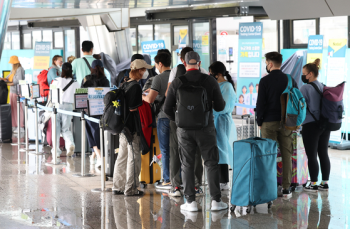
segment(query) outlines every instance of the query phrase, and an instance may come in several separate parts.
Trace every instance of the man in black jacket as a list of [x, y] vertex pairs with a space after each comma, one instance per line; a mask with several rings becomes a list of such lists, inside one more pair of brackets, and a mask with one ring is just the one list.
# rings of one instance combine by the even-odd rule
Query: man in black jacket
[[[288, 84], [288, 77], [280, 69], [283, 61], [282, 55], [277, 52], [271, 52], [266, 54], [265, 53], [266, 61], [266, 69], [269, 74], [260, 80], [257, 104], [256, 109], [258, 126], [261, 130], [262, 137], [271, 139], [277, 141], [281, 150], [283, 166], [283, 189], [282, 193], [284, 198], [290, 198], [292, 195], [290, 188], [292, 175], [292, 159], [293, 149], [292, 145], [293, 141], [292, 135], [292, 131], [285, 129], [281, 122], [282, 113], [281, 102], [281, 96]], [[296, 83], [293, 79], [293, 86], [297, 87]]]
[[[187, 202], [181, 206], [181, 210], [190, 211], [198, 211], [197, 203], [195, 200], [195, 179], [194, 168], [196, 152], [196, 148], [199, 147], [207, 171], [209, 188], [212, 201], [211, 210], [220, 210], [227, 209], [228, 205], [221, 201], [221, 194], [219, 180], [219, 154], [217, 145], [216, 134], [214, 123], [212, 110], [221, 111], [225, 108], [225, 102], [222, 96], [219, 85], [214, 78], [200, 72], [199, 67], [200, 58], [198, 53], [191, 51], [186, 54], [185, 59], [185, 66], [187, 71], [184, 77], [190, 82], [197, 82], [202, 79], [206, 78], [202, 85], [205, 89], [207, 94], [208, 107], [210, 112], [209, 120], [207, 126], [201, 129], [197, 129], [191, 130], [178, 127], [177, 133], [179, 144], [179, 150], [181, 162], [182, 173], [182, 177], [184, 185], [184, 192]], [[180, 78], [176, 78], [170, 86], [168, 92], [164, 107], [164, 111], [170, 120], [175, 120], [175, 114], [174, 109], [176, 106], [178, 89], [182, 86], [182, 82]]]

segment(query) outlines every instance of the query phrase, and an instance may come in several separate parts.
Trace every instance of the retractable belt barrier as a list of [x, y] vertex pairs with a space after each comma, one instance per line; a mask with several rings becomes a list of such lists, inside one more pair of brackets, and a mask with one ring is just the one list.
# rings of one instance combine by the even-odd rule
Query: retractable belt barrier
[[95, 118], [90, 117], [82, 112], [80, 113], [67, 111], [53, 107], [50, 107], [39, 105], [36, 99], [34, 101], [36, 138], [35, 140], [36, 144], [36, 154], [40, 154], [38, 144], [39, 144], [38, 127], [39, 129], [38, 122], [38, 108], [39, 108], [48, 112], [52, 112], [51, 118], [52, 120], [52, 133], [53, 145], [52, 156], [53, 158], [51, 163], [46, 163], [47, 165], [52, 166], [62, 165], [64, 164], [56, 160], [57, 151], [56, 125], [56, 117], [57, 113], [79, 117], [81, 121], [82, 133], [81, 132], [82, 137], [81, 142], [82, 148], [81, 174], [73, 174], [73, 176], [80, 177], [90, 177], [95, 175], [85, 173], [85, 151], [86, 151], [85, 147], [86, 135], [85, 128], [86, 128], [85, 124], [86, 120], [99, 124], [101, 142], [100, 140], [101, 162], [101, 188], [90, 190], [96, 192], [109, 192], [112, 190], [106, 188], [105, 183], [106, 179], [105, 170], [104, 144], [103, 137], [103, 132], [104, 132], [102, 124], [100, 120]]

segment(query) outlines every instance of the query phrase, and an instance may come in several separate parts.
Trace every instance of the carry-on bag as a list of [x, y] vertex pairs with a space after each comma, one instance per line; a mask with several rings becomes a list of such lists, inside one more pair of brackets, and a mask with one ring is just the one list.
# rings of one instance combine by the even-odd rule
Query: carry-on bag
[[9, 104], [3, 104], [1, 105], [0, 106], [0, 143], [8, 143], [12, 142], [12, 132], [11, 113], [11, 105]]
[[[297, 131], [293, 131], [292, 135], [293, 137], [293, 144], [292, 167], [292, 175], [291, 186], [293, 190], [298, 186], [301, 185], [305, 185], [308, 181], [308, 161], [303, 142], [302, 137]], [[278, 147], [277, 164], [277, 179], [278, 185], [282, 185], [283, 179], [283, 169], [282, 156], [279, 148]]]
[[161, 153], [157, 134], [157, 129], [153, 127], [153, 133], [151, 139], [151, 151], [144, 155], [141, 155], [141, 166], [140, 179], [141, 187], [145, 188], [147, 184], [153, 184], [160, 181], [161, 179], [161, 170], [160, 166], [156, 163], [153, 162], [154, 155], [158, 155]]
[[115, 163], [117, 159], [118, 155], [117, 151], [119, 147], [119, 134], [114, 135], [111, 133], [107, 131], [104, 131], [104, 146], [106, 161], [105, 173], [107, 177], [113, 177]]
[[255, 206], [259, 204], [268, 203], [268, 207], [270, 208], [273, 200], [277, 199], [277, 178], [275, 174], [277, 173], [276, 165], [277, 149], [277, 142], [270, 139], [265, 139], [256, 137], [254, 138], [250, 138], [234, 142], [233, 147], [233, 175], [232, 182], [231, 209], [233, 212], [236, 206], [250, 206], [247, 210], [248, 214], [251, 210], [251, 206]]

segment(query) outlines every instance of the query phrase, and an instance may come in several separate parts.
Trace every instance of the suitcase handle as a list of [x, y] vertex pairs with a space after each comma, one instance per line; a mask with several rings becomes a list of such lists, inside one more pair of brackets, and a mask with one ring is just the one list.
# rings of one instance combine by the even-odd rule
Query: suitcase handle
[[254, 137], [253, 140], [262, 140], [266, 141], [266, 139], [258, 137]]

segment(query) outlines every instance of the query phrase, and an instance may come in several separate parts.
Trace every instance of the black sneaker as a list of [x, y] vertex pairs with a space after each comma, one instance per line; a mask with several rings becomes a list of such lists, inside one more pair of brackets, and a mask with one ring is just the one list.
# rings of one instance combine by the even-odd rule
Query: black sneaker
[[309, 186], [305, 186], [304, 189], [305, 191], [312, 192], [318, 192], [318, 186], [316, 185], [312, 186], [311, 183]]
[[321, 183], [318, 187], [319, 190], [322, 191], [328, 191], [329, 189], [329, 188], [328, 184], [323, 184]]
[[292, 197], [292, 193], [290, 188], [288, 189], [282, 189], [282, 194], [283, 198], [284, 198], [288, 199]]

